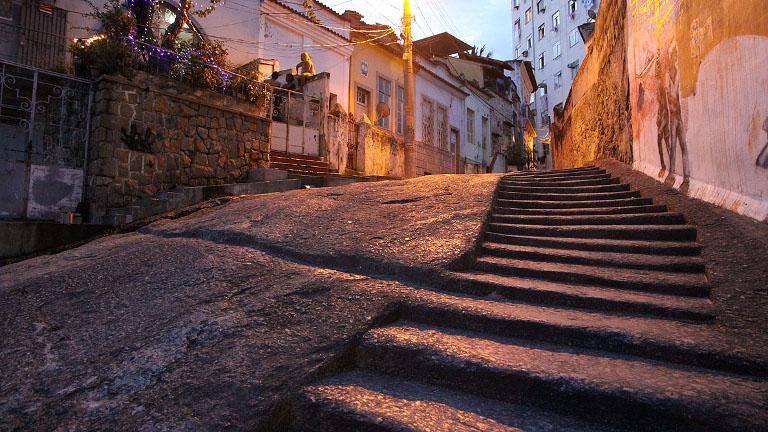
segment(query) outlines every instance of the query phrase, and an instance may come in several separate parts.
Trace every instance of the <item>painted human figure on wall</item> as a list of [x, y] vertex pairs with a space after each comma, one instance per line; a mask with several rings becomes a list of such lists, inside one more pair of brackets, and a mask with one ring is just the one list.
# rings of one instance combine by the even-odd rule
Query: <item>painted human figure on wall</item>
[[767, 135], [767, 141], [765, 146], [760, 153], [756, 161], [756, 165], [764, 168], [768, 168], [768, 118], [767, 116], [762, 126], [763, 131], [765, 131]]
[[657, 140], [662, 171], [666, 169], [663, 152], [665, 142], [669, 164], [670, 173], [675, 173], [678, 145], [679, 145], [683, 168], [684, 185], [686, 188], [690, 174], [688, 152], [680, 102], [680, 76], [677, 63], [678, 59], [677, 47], [674, 42], [666, 49], [662, 49], [656, 66], [658, 101], [659, 109], [657, 119]]

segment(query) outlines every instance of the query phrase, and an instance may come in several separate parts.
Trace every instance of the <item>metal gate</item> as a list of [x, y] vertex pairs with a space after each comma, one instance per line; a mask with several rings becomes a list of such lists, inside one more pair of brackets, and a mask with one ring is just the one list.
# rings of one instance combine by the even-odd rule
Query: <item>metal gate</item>
[[62, 208], [75, 207], [83, 198], [93, 86], [91, 81], [13, 63], [0, 61], [0, 218], [58, 219]]

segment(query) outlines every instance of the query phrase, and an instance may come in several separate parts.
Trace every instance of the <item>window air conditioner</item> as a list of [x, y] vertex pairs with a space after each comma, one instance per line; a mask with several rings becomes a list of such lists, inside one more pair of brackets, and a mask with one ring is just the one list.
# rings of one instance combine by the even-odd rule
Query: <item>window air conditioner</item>
[[522, 53], [523, 57], [528, 57], [529, 53], [528, 50], [524, 50]]

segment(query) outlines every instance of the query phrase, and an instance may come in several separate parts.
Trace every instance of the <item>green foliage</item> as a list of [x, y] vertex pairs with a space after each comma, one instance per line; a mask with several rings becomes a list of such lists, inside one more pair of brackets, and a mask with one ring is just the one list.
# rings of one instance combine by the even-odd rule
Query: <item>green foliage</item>
[[[177, 44], [176, 51], [179, 55], [179, 60], [175, 61], [171, 70], [171, 76], [180, 78], [199, 88], [207, 88], [212, 89], [220, 87], [224, 84], [224, 78], [221, 72], [218, 68], [226, 68], [227, 64], [226, 58], [227, 52], [220, 41], [210, 43], [203, 40], [189, 42], [181, 42]], [[205, 66], [209, 65], [213, 67]]]
[[529, 160], [529, 156], [526, 145], [523, 143], [514, 143], [507, 147], [506, 158], [507, 164], [519, 167], [523, 166], [528, 164]]
[[114, 0], [105, 5], [105, 11], [98, 10], [90, 15], [98, 19], [105, 33], [86, 40], [76, 40], [70, 48], [73, 57], [75, 71], [81, 75], [88, 75], [93, 68], [101, 73], [110, 74], [120, 73], [129, 77], [129, 67], [133, 58], [132, 49], [123, 43], [123, 39], [135, 31], [135, 21], [121, 6], [119, 2]]

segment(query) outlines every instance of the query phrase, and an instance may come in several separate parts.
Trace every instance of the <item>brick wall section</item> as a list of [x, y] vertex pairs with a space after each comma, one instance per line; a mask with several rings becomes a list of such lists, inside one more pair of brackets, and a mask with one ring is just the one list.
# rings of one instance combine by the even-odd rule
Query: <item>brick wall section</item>
[[[207, 91], [196, 90], [170, 79], [139, 73], [129, 81], [121, 77], [105, 76], [98, 80], [94, 103], [91, 145], [89, 152], [87, 200], [91, 207], [91, 215], [98, 217], [111, 208], [122, 208], [136, 199], [178, 186], [196, 186], [226, 184], [245, 181], [249, 169], [268, 165], [270, 144], [271, 121], [264, 117], [265, 109], [233, 97]], [[132, 125], [141, 137], [148, 128], [156, 138], [147, 152], [131, 149], [124, 143], [122, 129], [130, 132]]]
[[627, 163], [632, 163], [631, 114], [629, 104], [629, 81], [626, 57], [626, 41], [625, 30], [627, 5], [625, 0], [605, 0], [601, 3], [594, 33], [586, 56], [574, 81], [562, 114], [556, 112], [551, 131], [553, 164], [555, 168], [567, 168], [580, 166], [588, 161], [608, 157]]
[[454, 156], [451, 152], [432, 146], [417, 142], [415, 146], [416, 150], [416, 175], [422, 175], [426, 173], [433, 174], [454, 173]]

